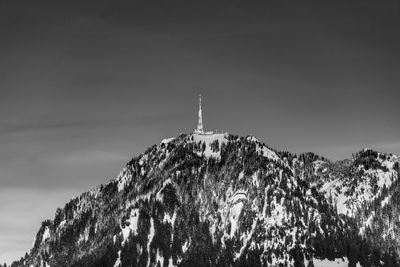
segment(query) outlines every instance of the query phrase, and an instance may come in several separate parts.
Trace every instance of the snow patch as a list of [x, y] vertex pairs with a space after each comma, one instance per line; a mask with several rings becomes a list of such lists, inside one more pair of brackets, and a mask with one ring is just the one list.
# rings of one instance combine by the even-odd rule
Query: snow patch
[[229, 219], [231, 227], [230, 232], [230, 237], [232, 238], [236, 232], [238, 227], [239, 220], [244, 203], [243, 202], [243, 201], [248, 199], [247, 198], [246, 192], [242, 191], [237, 191], [239, 192], [236, 192], [231, 201], [231, 206], [229, 214]]
[[349, 215], [353, 214], [352, 213], [351, 209], [348, 208], [347, 203], [349, 199], [344, 193], [342, 193], [337, 197], [336, 201], [337, 207], [337, 212], [340, 214]]
[[275, 161], [279, 161], [280, 159], [275, 152], [271, 150], [264, 145], [260, 146], [258, 144], [257, 148], [257, 152], [261, 154], [265, 157]]
[[151, 265], [150, 264], [150, 259], [151, 261], [150, 257], [151, 253], [150, 252], [150, 245], [154, 237], [155, 231], [154, 225], [154, 221], [152, 217], [150, 220], [150, 230], [148, 238], [147, 250], [149, 255], [148, 263], [147, 266]]
[[243, 202], [238, 202], [232, 206], [230, 210], [229, 221], [230, 219], [231, 226], [230, 237], [232, 238], [236, 232], [238, 227], [239, 218], [243, 207]]
[[48, 226], [46, 226], [42, 236], [42, 243], [43, 243], [48, 239], [50, 238], [50, 230]]
[[164, 214], [163, 222], [166, 223], [170, 223], [173, 228], [176, 218], [177, 214], [176, 211], [175, 211], [172, 217], [167, 213]]
[[258, 172], [259, 171], [257, 171], [253, 173], [252, 178], [252, 184], [257, 187], [259, 187]]
[[[226, 134], [217, 134], [207, 135], [195, 134], [194, 132], [193, 136], [192, 134], [194, 142], [198, 143], [199, 142], [203, 143], [204, 142], [206, 146], [204, 153], [205, 157], [209, 158], [211, 157], [216, 158], [220, 158], [220, 154], [221, 144], [224, 143], [228, 142], [227, 137], [226, 139]], [[214, 152], [211, 148], [211, 144], [218, 139], [219, 147], [219, 148], [218, 152]], [[198, 156], [201, 156], [200, 152]]]
[[275, 161], [279, 161], [280, 159], [275, 152], [270, 149], [263, 144], [261, 144], [257, 138], [253, 136], [248, 136], [247, 138], [246, 136], [246, 140], [250, 142], [256, 143], [256, 150], [258, 154], [263, 154], [261, 155]]
[[370, 227], [371, 229], [372, 225], [373, 219], [375, 215], [375, 212], [372, 212], [372, 213], [364, 223], [364, 225], [360, 228], [359, 233], [360, 235], [364, 234], [366, 227]]
[[175, 138], [176, 137], [172, 137], [170, 138], [166, 138], [161, 141], [161, 144], [167, 144], [174, 140]]
[[136, 235], [137, 233], [137, 227], [139, 215], [139, 209], [132, 209], [130, 213], [130, 217], [126, 222], [130, 223], [129, 224], [128, 226], [120, 227], [122, 228], [123, 240], [122, 244], [124, 244], [127, 240], [129, 236], [129, 234], [132, 230], [132, 234]]
[[246, 139], [247, 141], [254, 142], [259, 142], [259, 140], [254, 136], [247, 136]]
[[314, 267], [346, 267], [348, 266], [348, 262], [347, 258], [342, 258], [344, 259], [335, 259], [334, 261], [330, 261], [326, 259], [320, 260], [322, 259], [313, 259]]
[[280, 204], [279, 203], [275, 203], [275, 208], [271, 210], [271, 216], [266, 218], [266, 224], [270, 226], [276, 226], [274, 225], [281, 226], [282, 226], [285, 212], [285, 208]]
[[61, 221], [58, 227], [59, 229], [63, 227], [64, 227], [65, 223], [66, 225], [66, 220], [64, 219], [65, 220]]
[[188, 250], [189, 244], [190, 243], [186, 240], [182, 247], [182, 252], [184, 253]]
[[162, 202], [163, 200], [163, 194], [162, 192], [167, 185], [172, 183], [171, 179], [169, 177], [168, 179], [164, 181], [161, 189], [157, 192], [156, 196], [156, 200]]
[[89, 239], [89, 230], [91, 230], [87, 227], [85, 227], [84, 231], [80, 236], [78, 240], [78, 243], [85, 241], [87, 242]]
[[120, 254], [121, 256], [121, 250], [119, 250], [118, 253], [118, 257], [115, 263], [114, 262], [114, 267], [120, 267], [121, 265]]
[[160, 266], [164, 266], [164, 258], [161, 254], [159, 249], [157, 249], [156, 258], [156, 263], [158, 263], [159, 261], [160, 265]]
[[118, 183], [118, 192], [120, 192], [124, 190], [129, 179], [127, 175], [124, 175], [124, 172], [121, 172], [118, 177], [117, 179]]
[[381, 207], [383, 207], [389, 203], [390, 196], [387, 196], [381, 203]]

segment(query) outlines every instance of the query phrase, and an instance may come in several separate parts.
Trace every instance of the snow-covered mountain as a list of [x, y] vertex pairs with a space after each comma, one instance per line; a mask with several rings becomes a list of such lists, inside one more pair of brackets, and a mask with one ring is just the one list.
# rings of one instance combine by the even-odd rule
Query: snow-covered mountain
[[11, 266], [361, 266], [399, 266], [400, 244], [400, 213], [399, 158], [367, 149], [355, 154], [352, 159], [337, 162], [333, 162], [312, 153], [297, 155], [286, 152], [277, 152], [251, 136], [243, 137], [226, 134], [203, 135], [199, 134], [183, 134], [175, 138], [166, 139], [128, 162], [116, 179], [74, 198], [61, 209], [57, 210], [53, 220], [44, 221], [37, 234], [34, 246], [26, 256]]

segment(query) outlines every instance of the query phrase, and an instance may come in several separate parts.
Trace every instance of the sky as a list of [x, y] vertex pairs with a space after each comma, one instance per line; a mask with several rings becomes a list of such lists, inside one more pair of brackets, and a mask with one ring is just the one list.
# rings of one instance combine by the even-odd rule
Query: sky
[[203, 123], [206, 130], [217, 130], [245, 136], [251, 134], [271, 147], [296, 153], [311, 151], [334, 160], [347, 158], [364, 147], [370, 147], [384, 152], [400, 154], [400, 2], [396, 1], [192, 1], [188, 0], [104, 1], [41, 1], [0, 0], [0, 263], [20, 258], [30, 249], [42, 220], [53, 218], [57, 207], [62, 207], [71, 198], [115, 177], [130, 159], [164, 138], [191, 132], [196, 127], [198, 93], [203, 97]]

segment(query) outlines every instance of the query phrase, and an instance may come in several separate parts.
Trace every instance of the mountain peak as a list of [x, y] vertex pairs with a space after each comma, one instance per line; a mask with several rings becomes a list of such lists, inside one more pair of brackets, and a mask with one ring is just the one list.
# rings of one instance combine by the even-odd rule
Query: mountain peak
[[[196, 132], [165, 139], [131, 160], [115, 179], [72, 200], [62, 209], [58, 209], [54, 219], [43, 224], [38, 233], [34, 249], [14, 266], [137, 266], [233, 266], [307, 266], [313, 262], [314, 266], [331, 264], [333, 260], [354, 265], [358, 262], [398, 262], [398, 256], [389, 254], [389, 248], [364, 242], [364, 236], [374, 231], [369, 225], [370, 221], [379, 220], [376, 215], [380, 209], [370, 207], [376, 203], [381, 207], [391, 204], [394, 210], [400, 210], [400, 206], [393, 201], [398, 182], [398, 171], [390, 158], [383, 159], [368, 150], [363, 152], [350, 164], [332, 163], [312, 153], [302, 154], [298, 157], [288, 152], [276, 152], [252, 136], [241, 137], [231, 134], [209, 134]], [[393, 231], [385, 237], [376, 237], [383, 244], [400, 244], [397, 232]], [[387, 170], [360, 168], [376, 161], [382, 166], [386, 166]], [[380, 222], [382, 232], [394, 225]], [[398, 220], [399, 216], [391, 216], [392, 220]], [[378, 252], [371, 256], [368, 251]], [[361, 246], [367, 251], [359, 251]]]

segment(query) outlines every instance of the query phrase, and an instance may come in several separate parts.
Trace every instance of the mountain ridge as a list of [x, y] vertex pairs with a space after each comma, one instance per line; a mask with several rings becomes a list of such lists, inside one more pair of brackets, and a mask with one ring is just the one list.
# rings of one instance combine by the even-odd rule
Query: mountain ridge
[[[31, 251], [19, 261], [14, 262], [11, 266], [159, 266], [260, 266], [316, 266], [337, 260], [344, 266], [397, 266], [399, 249], [397, 220], [392, 217], [387, 224], [381, 222], [379, 230], [372, 228], [379, 214], [388, 217], [399, 211], [397, 202], [399, 173], [399, 157], [366, 149], [356, 153], [352, 159], [333, 162], [313, 153], [294, 154], [273, 150], [253, 136], [241, 137], [229, 134], [200, 135], [196, 134], [182, 134], [177, 137], [164, 139], [127, 163], [116, 179], [82, 194], [68, 202], [63, 209], [57, 209], [54, 219], [43, 222]], [[360, 191], [370, 193], [377, 197], [357, 201]], [[382, 229], [390, 230], [386, 237], [379, 238], [376, 233]], [[388, 203], [395, 204], [392, 211], [387, 210]], [[375, 207], [379, 201], [381, 208], [381, 214]], [[343, 213], [343, 206], [352, 212]]]

